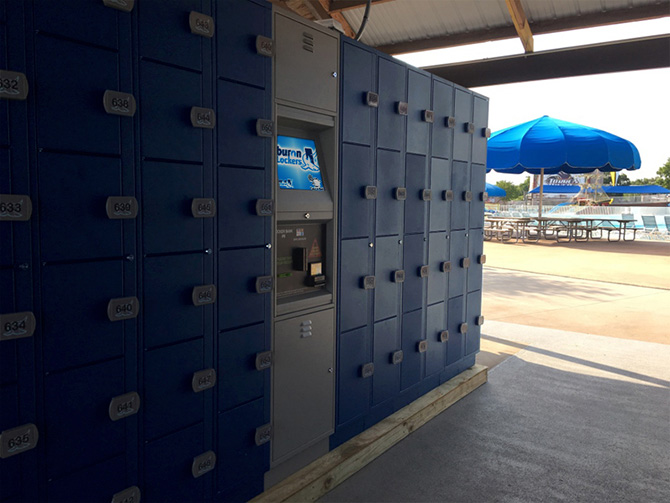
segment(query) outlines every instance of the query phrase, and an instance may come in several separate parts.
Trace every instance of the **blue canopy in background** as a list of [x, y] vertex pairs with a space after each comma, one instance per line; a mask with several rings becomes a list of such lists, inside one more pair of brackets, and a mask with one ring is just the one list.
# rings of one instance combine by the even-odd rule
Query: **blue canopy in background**
[[505, 197], [506, 195], [506, 191], [502, 188], [492, 184], [486, 183], [486, 187], [485, 190], [489, 197]]
[[[622, 194], [670, 194], [670, 190], [658, 185], [647, 185], [615, 186], [602, 185], [602, 189], [609, 195]], [[580, 191], [580, 187], [577, 185], [544, 185], [544, 193], [559, 194], [575, 194]], [[536, 187], [528, 193], [535, 194], [539, 192], [539, 187]]]

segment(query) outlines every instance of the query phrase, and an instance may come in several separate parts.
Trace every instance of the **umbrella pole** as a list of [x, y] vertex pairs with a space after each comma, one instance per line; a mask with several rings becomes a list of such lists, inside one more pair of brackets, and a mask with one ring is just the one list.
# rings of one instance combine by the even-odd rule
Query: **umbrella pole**
[[540, 181], [539, 202], [539, 206], [538, 215], [541, 219], [542, 215], [543, 192], [544, 182], [544, 168], [541, 168]]

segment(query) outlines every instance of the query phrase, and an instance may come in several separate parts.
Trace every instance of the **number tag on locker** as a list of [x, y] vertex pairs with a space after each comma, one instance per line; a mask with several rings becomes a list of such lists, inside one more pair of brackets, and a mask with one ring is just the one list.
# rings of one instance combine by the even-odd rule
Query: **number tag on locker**
[[106, 212], [109, 219], [133, 219], [137, 217], [138, 211], [138, 203], [135, 197], [129, 196], [115, 196], [113, 197], [108, 197], [106, 201]]
[[216, 382], [216, 372], [213, 368], [199, 371], [194, 373], [192, 379], [192, 388], [195, 393], [197, 393], [213, 387], [215, 386]]
[[30, 197], [26, 195], [10, 194], [0, 194], [0, 221], [28, 221], [32, 214], [32, 203]]
[[136, 485], [131, 487], [113, 495], [111, 503], [140, 503], [141, 499], [141, 494], [140, 490]]
[[193, 198], [191, 206], [191, 211], [194, 218], [213, 218], [216, 214], [216, 203], [214, 199], [210, 198]]
[[212, 451], [207, 451], [193, 459], [192, 468], [192, 477], [197, 478], [211, 471], [215, 468], [216, 462], [216, 454]]
[[107, 310], [107, 314], [110, 321], [118, 321], [135, 318], [139, 315], [139, 300], [135, 297], [126, 297], [122, 298], [111, 299], [108, 304]]
[[110, 420], [116, 421], [135, 414], [139, 411], [140, 403], [140, 398], [137, 392], [132, 392], [112, 398], [108, 409]]
[[34, 334], [36, 323], [35, 315], [31, 312], [20, 312], [18, 313], [4, 314], [0, 316], [0, 341], [1, 341], [31, 337]]
[[19, 100], [26, 100], [28, 93], [28, 81], [24, 73], [4, 70], [0, 70], [0, 99]]
[[109, 90], [106, 90], [103, 96], [103, 105], [105, 110], [108, 114], [133, 117], [136, 111], [136, 100], [132, 94]]
[[217, 293], [216, 286], [212, 284], [206, 285], [198, 286], [194, 287], [192, 291], [192, 301], [195, 306], [199, 306], [203, 305], [212, 304], [216, 302], [216, 297]]
[[0, 435], [0, 458], [4, 459], [34, 448], [37, 444], [38, 438], [39, 437], [37, 428], [34, 424], [30, 423], [18, 427], [3, 431]]

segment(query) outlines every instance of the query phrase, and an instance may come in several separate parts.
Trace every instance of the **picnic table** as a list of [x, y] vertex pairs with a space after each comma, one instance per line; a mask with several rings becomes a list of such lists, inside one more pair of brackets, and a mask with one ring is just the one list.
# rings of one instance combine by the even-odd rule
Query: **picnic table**
[[494, 237], [500, 241], [508, 241], [514, 238], [518, 243], [519, 239], [525, 242], [525, 240], [530, 238], [528, 226], [532, 223], [534, 219], [530, 217], [505, 217], [485, 216], [484, 239], [489, 240], [493, 239]]

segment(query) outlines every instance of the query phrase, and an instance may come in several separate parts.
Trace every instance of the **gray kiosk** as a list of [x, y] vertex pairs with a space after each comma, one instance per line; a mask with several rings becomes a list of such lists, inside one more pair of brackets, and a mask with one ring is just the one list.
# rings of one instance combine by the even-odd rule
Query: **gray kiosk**
[[334, 432], [336, 274], [337, 268], [337, 196], [339, 77], [339, 34], [282, 11], [274, 11], [275, 56], [274, 61], [274, 109], [276, 129], [275, 158], [275, 175], [274, 266], [272, 412], [273, 435], [271, 449], [271, 470], [265, 478], [268, 486], [329, 451], [329, 436]]

